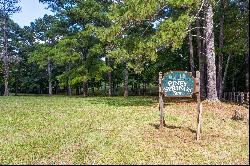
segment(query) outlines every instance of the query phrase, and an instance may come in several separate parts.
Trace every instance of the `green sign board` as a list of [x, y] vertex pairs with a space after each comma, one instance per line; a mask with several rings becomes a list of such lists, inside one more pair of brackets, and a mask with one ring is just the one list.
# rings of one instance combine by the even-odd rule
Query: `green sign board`
[[166, 97], [192, 97], [193, 93], [195, 93], [195, 80], [192, 76], [192, 75], [187, 72], [177, 71], [174, 71], [167, 73], [163, 76], [162, 83], [162, 87], [163, 93], [165, 96]]

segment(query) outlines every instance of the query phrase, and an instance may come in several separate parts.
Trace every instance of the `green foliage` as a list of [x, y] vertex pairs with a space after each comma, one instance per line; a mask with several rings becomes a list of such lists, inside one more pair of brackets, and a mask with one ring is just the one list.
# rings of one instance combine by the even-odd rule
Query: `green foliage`
[[0, 0], [0, 10], [1, 14], [2, 14], [6, 17], [8, 17], [14, 14], [15, 13], [19, 12], [21, 9], [21, 7], [19, 6], [17, 6], [17, 2], [18, 4], [19, 0]]
[[75, 51], [79, 46], [79, 42], [78, 44], [77, 39], [74, 38], [74, 36], [72, 37], [66, 37], [59, 41], [57, 45], [56, 44], [52, 51], [54, 54], [53, 58], [58, 64], [73, 63], [77, 61], [80, 57], [80, 53], [79, 53]]
[[[52, 80], [54, 84], [54, 91], [60, 83], [61, 88], [71, 85], [73, 89], [80, 89], [84, 81], [88, 81], [90, 86], [95, 86], [98, 88], [105, 83], [109, 82], [107, 72], [111, 73], [114, 84], [116, 88], [123, 84], [123, 76], [124, 62], [127, 62], [129, 67], [129, 85], [133, 87], [139, 85], [147, 83], [147, 85], [158, 84], [158, 71], [181, 70], [189, 70], [189, 58], [188, 43], [186, 39], [189, 25], [194, 22], [202, 3], [200, 0], [121, 0], [117, 1], [107, 0], [88, 0], [84, 1], [68, 0], [40, 0], [40, 2], [48, 4], [50, 9], [55, 12], [55, 16], [45, 16], [36, 20], [29, 26], [21, 28], [10, 19], [8, 19], [9, 29], [9, 46], [8, 50], [10, 53], [10, 79], [11, 91], [13, 92], [16, 85], [23, 92], [31, 92], [38, 93], [46, 91], [46, 87], [47, 76], [46, 69], [49, 62], [53, 62], [53, 69]], [[226, 9], [221, 11], [219, 3], [213, 1], [215, 14], [215, 36], [216, 46], [218, 45], [219, 33], [219, 19], [222, 12], [224, 12], [225, 18], [225, 47], [221, 49], [216, 48], [216, 55], [221, 52], [224, 54], [224, 67], [229, 54], [234, 56], [230, 66], [227, 82], [227, 89], [231, 89], [235, 86], [244, 91], [243, 81], [245, 81], [243, 59], [244, 54], [248, 52], [248, 41], [249, 35], [248, 26], [249, 12], [247, 7], [249, 3], [245, 0], [237, 0], [235, 1], [227, 1]], [[3, 66], [0, 61], [0, 74], [3, 75]], [[195, 57], [196, 67], [198, 71], [198, 57]], [[3, 87], [3, 79], [0, 79], [0, 87]], [[193, 40], [194, 48], [197, 47], [197, 43]], [[109, 59], [113, 62], [109, 65], [107, 59]], [[198, 54], [195, 48], [193, 53]], [[1, 32], [0, 36], [1, 40], [3, 36]], [[0, 17], [3, 18], [3, 11]], [[1, 25], [0, 29], [3, 30]]]
[[50, 47], [39, 44], [35, 46], [35, 51], [31, 53], [30, 57], [28, 62], [31, 63], [37, 63], [41, 69], [43, 69], [47, 67], [48, 63], [48, 62], [51, 58], [53, 55]]
[[249, 22], [248, 24], [249, 16], [249, 12], [245, 13], [241, 12], [240, 8], [234, 3], [233, 3], [229, 5], [228, 8], [226, 15], [225, 35], [225, 45], [224, 51], [225, 53], [234, 54], [240, 54], [242, 55], [248, 51], [248, 39], [247, 35], [249, 30]]
[[178, 20], [174, 21], [174, 20], [170, 18], [163, 22], [159, 25], [159, 30], [153, 38], [153, 43], [156, 43], [158, 47], [159, 46], [165, 45], [166, 47], [170, 47], [174, 50], [180, 48], [182, 45], [185, 38], [187, 34], [187, 30], [189, 25], [190, 25], [190, 17], [189, 17], [186, 15], [182, 15], [180, 16], [179, 16]]
[[[107, 55], [115, 59], [119, 62], [129, 62], [129, 67], [137, 73], [143, 72], [143, 64], [157, 59], [158, 47], [172, 47], [173, 50], [181, 47], [186, 36], [188, 26], [192, 20], [189, 15], [194, 9], [196, 1], [178, 1], [150, 0], [146, 1], [136, 0], [127, 0], [123, 3], [115, 3], [111, 5], [111, 8], [108, 13], [108, 17], [112, 24], [108, 27], [97, 27], [89, 26], [90, 31], [93, 31], [96, 36], [98, 36], [101, 41], [106, 44]], [[169, 11], [178, 9], [181, 8], [182, 12], [178, 16], [169, 14]]]

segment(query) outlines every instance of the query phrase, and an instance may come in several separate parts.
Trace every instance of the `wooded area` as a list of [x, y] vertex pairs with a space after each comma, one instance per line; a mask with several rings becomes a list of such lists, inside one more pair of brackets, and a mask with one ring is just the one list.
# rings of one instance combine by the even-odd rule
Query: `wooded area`
[[249, 164], [249, 0], [38, 0], [49, 8], [54, 15], [46, 15], [31, 22], [29, 26], [21, 27], [13, 21], [13, 15], [22, 11], [20, 4], [28, 1], [33, 8], [35, 0], [0, 0], [0, 144], [0, 164], [47, 165], [71, 165], [75, 164], [98, 165], [118, 164], [131, 165], [181, 165]]
[[7, 96], [13, 93], [17, 95], [21, 93], [34, 94], [56, 94], [79, 95], [86, 97], [90, 95], [104, 95], [111, 96], [122, 95], [126, 96], [133, 95], [149, 95], [158, 84], [158, 73], [177, 70], [190, 71], [195, 76], [196, 71], [200, 71], [201, 98], [214, 101], [225, 98], [225, 92], [249, 92], [249, 0], [222, 0], [218, 1], [208, 0], [90, 0], [83, 1], [71, 0], [40, 0], [41, 3], [47, 4], [55, 14], [54, 16], [47, 15], [34, 21], [30, 25], [22, 28], [11, 20], [11, 16], [21, 10], [18, 6], [18, 0], [0, 0], [1, 37], [0, 88], [1, 95]]

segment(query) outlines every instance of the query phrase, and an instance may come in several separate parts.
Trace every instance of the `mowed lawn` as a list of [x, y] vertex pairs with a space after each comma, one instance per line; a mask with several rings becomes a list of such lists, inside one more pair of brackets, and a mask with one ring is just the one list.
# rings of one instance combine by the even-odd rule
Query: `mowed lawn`
[[[197, 117], [196, 103], [191, 101], [181, 102], [168, 102], [165, 107], [166, 111], [166, 126], [162, 132], [158, 131], [159, 121], [159, 113], [157, 100], [149, 97], [131, 97], [127, 98], [119, 97], [91, 97], [87, 98], [58, 96], [53, 97], [39, 96], [13, 96], [11, 97], [0, 97], [0, 164], [249, 164], [249, 136], [248, 109], [242, 106], [233, 105], [228, 103], [214, 104], [204, 103], [202, 138], [199, 142], [195, 141], [195, 137]], [[243, 114], [245, 119], [242, 121], [235, 121], [231, 119], [235, 109], [240, 109]]]

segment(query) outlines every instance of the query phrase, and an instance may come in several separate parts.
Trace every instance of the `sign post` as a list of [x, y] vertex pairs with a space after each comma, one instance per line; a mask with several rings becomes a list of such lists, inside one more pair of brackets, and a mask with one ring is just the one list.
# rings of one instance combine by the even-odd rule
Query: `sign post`
[[160, 127], [158, 128], [162, 129], [164, 124], [164, 103], [163, 98], [162, 85], [162, 81], [163, 75], [161, 71], [159, 74], [159, 103], [160, 117]]
[[197, 99], [197, 107], [198, 113], [197, 122], [198, 126], [197, 124], [196, 140], [199, 141], [201, 139], [201, 135], [202, 129], [201, 131], [202, 119], [202, 113], [203, 111], [201, 99], [200, 83], [199, 78], [200, 80], [200, 75], [198, 72], [196, 73], [198, 85], [199, 89]]
[[193, 94], [197, 93], [196, 92], [196, 87], [198, 82], [198, 93], [199, 91], [197, 98], [198, 108], [198, 116], [197, 120], [198, 124], [196, 136], [196, 139], [199, 140], [201, 136], [200, 137], [201, 133], [202, 113], [202, 104], [201, 102], [199, 78], [200, 78], [199, 73], [198, 71], [196, 80], [192, 75], [191, 73], [183, 71], [172, 71], [163, 75], [162, 71], [159, 74], [159, 100], [160, 120], [160, 129], [162, 129], [164, 124], [164, 104], [163, 97], [188, 97], [192, 98]]

